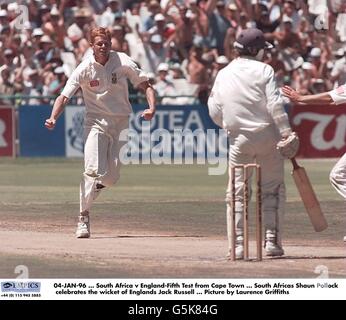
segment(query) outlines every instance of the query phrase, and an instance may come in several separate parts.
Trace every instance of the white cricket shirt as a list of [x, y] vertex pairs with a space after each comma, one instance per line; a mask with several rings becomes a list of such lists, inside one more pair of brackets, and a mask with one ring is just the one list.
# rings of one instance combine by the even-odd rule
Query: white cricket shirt
[[96, 62], [93, 54], [86, 57], [73, 72], [66, 84], [61, 94], [67, 98], [71, 98], [80, 86], [83, 92], [84, 101], [86, 106], [86, 115], [110, 115], [127, 116], [133, 111], [129, 100], [127, 78], [136, 88], [141, 82], [149, 80], [131, 58], [124, 53], [111, 51], [107, 62], [104, 66]]
[[216, 78], [208, 104], [210, 116], [219, 125], [230, 132], [248, 131], [257, 132], [276, 122], [280, 132], [290, 129], [287, 115], [284, 110], [282, 97], [276, 83], [274, 76], [274, 71], [271, 66], [251, 58], [243, 57], [236, 58], [226, 67], [219, 72]]
[[334, 102], [338, 105], [339, 104], [346, 103], [346, 84], [343, 85], [339, 87], [334, 90], [330, 91], [329, 93]]

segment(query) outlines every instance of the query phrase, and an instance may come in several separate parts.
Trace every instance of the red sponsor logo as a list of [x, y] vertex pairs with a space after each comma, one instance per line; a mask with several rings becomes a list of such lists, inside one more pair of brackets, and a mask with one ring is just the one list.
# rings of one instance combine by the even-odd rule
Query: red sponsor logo
[[292, 129], [297, 132], [300, 139], [300, 143], [299, 156], [306, 158], [308, 158], [341, 157], [346, 151], [346, 120], [344, 112], [346, 104], [336, 106], [330, 106], [320, 105], [318, 106], [314, 105], [294, 106], [292, 113]]
[[91, 80], [90, 83], [90, 87], [94, 87], [99, 86], [99, 80]]
[[346, 91], [345, 85], [343, 85], [339, 87], [336, 89], [337, 94], [341, 95], [345, 93]]
[[13, 116], [13, 112], [12, 108], [8, 107], [0, 107], [0, 157], [3, 156], [12, 156], [14, 152], [14, 137]]

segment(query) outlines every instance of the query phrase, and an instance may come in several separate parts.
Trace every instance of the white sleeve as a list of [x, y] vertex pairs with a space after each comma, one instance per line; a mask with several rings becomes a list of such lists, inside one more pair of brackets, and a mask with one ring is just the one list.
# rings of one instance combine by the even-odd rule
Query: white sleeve
[[145, 81], [148, 81], [148, 77], [145, 74], [138, 66], [130, 57], [128, 57], [128, 61], [126, 67], [126, 74], [128, 78], [134, 87], [136, 87], [141, 83]]
[[330, 91], [329, 93], [331, 97], [335, 103], [335, 104], [340, 105], [338, 104], [346, 103], [346, 84], [343, 85], [339, 87], [334, 90]]
[[78, 89], [79, 89], [81, 80], [80, 71], [81, 70], [77, 67], [72, 73], [67, 82], [61, 94], [69, 99], [73, 96]]
[[223, 128], [223, 115], [222, 108], [219, 102], [217, 97], [218, 93], [218, 86], [216, 80], [215, 83], [210, 95], [208, 99], [208, 103], [207, 103], [209, 111], [209, 114], [214, 123], [220, 127]]
[[279, 130], [281, 135], [288, 135], [292, 131], [289, 123], [288, 116], [284, 109], [283, 104], [283, 99], [281, 94], [277, 86], [277, 85], [273, 68], [268, 65], [266, 69], [265, 68], [265, 73], [267, 73], [268, 79], [265, 89], [267, 101], [267, 108], [269, 113], [272, 117], [276, 125]]

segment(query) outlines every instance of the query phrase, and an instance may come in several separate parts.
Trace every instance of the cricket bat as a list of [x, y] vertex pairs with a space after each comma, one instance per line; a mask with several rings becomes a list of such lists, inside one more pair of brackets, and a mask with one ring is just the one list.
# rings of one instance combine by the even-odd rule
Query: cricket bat
[[299, 166], [294, 157], [291, 160], [293, 167], [292, 175], [294, 179], [295, 183], [308, 214], [311, 222], [316, 232], [320, 232], [326, 229], [328, 225], [326, 220], [321, 209], [319, 202], [312, 187], [311, 183], [304, 168], [304, 167]]

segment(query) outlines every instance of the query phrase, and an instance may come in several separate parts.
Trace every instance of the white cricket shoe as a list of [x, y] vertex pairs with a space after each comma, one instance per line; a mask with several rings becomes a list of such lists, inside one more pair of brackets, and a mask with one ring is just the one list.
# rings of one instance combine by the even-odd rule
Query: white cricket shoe
[[343, 241], [346, 242], [346, 236], [344, 236]]
[[280, 256], [284, 255], [284, 251], [280, 244], [277, 243], [277, 240], [276, 231], [272, 230], [266, 230], [265, 246], [266, 256]]
[[275, 243], [270, 242], [272, 241], [267, 241], [265, 246], [266, 256], [280, 256], [284, 255], [284, 251], [283, 248]]
[[76, 237], [79, 238], [89, 238], [90, 236], [90, 224], [89, 215], [79, 215], [76, 233]]

